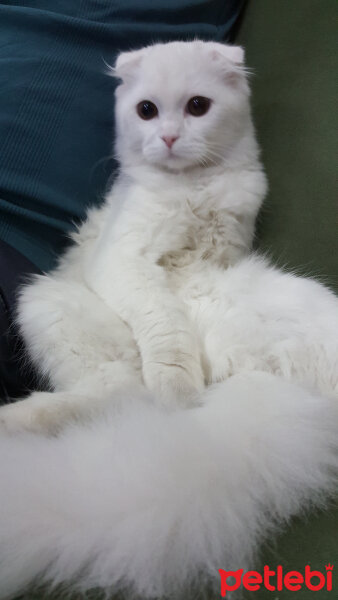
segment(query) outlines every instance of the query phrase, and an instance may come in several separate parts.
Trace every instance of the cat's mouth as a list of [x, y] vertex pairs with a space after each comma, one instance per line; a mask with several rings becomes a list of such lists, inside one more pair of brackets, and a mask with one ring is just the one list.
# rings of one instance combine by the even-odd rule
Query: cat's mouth
[[187, 156], [183, 157], [180, 153], [176, 148], [168, 148], [167, 151], [165, 159], [167, 161], [170, 163], [176, 162], [181, 164], [183, 163], [187, 164]]
[[147, 162], [154, 165], [161, 169], [179, 172], [197, 166], [199, 161], [194, 159], [191, 155], [186, 153], [186, 149], [179, 147], [165, 147], [167, 148], [161, 147], [156, 149], [150, 147], [149, 150], [147, 148], [143, 149], [143, 155]]

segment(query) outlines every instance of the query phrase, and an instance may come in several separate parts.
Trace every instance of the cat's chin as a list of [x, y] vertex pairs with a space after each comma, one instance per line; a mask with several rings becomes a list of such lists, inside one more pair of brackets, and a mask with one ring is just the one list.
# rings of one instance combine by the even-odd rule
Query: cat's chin
[[146, 159], [147, 164], [165, 172], [170, 172], [174, 173], [185, 172], [192, 170], [196, 170], [198, 168], [203, 169], [206, 165], [202, 164], [197, 158], [195, 161], [185, 159], [172, 154], [164, 159], [158, 160], [152, 160]]
[[199, 157], [193, 158], [190, 155], [189, 159], [184, 157], [179, 156], [172, 153], [166, 156], [158, 156], [150, 155], [144, 152], [140, 153], [129, 152], [125, 155], [119, 154], [119, 159], [122, 166], [122, 171], [127, 171], [136, 169], [149, 169], [153, 171], [157, 171], [163, 173], [176, 174], [194, 172], [207, 169], [211, 167], [215, 169], [216, 165], [215, 161], [208, 161], [207, 159]]

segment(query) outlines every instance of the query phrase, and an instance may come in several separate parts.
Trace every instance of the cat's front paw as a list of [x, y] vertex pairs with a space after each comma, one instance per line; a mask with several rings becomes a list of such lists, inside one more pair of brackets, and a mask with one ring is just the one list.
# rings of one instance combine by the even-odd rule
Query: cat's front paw
[[199, 400], [199, 396], [204, 387], [204, 378], [202, 370], [198, 364], [194, 364], [193, 368], [183, 365], [170, 364], [155, 362], [150, 362], [143, 365], [143, 374], [145, 385], [155, 395], [155, 401], [167, 407], [187, 407], [196, 405]]

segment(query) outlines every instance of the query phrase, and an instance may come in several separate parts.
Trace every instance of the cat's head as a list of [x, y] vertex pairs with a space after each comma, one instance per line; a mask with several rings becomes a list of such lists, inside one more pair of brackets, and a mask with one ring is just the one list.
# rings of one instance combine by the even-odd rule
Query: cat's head
[[190, 42], [175, 42], [150, 46], [136, 51], [122, 53], [118, 56], [113, 73], [121, 82], [116, 91], [116, 121], [117, 135], [116, 150], [122, 164], [151, 164], [157, 167], [172, 170], [184, 170], [192, 167], [218, 164], [231, 152], [250, 122], [249, 95], [246, 73], [243, 65], [244, 55], [243, 48], [210, 42], [194, 41]]

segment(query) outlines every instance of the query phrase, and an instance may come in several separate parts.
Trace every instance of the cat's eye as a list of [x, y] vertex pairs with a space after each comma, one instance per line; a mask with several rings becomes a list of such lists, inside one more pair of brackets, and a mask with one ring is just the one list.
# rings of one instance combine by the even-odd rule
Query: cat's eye
[[137, 112], [140, 117], [141, 118], [145, 120], [149, 120], [157, 116], [158, 114], [158, 110], [155, 104], [152, 102], [148, 100], [142, 100], [142, 101], [138, 103], [136, 108]]
[[186, 111], [193, 116], [197, 117], [202, 116], [207, 113], [210, 107], [211, 100], [205, 97], [201, 96], [195, 96], [189, 100], [186, 106]]

